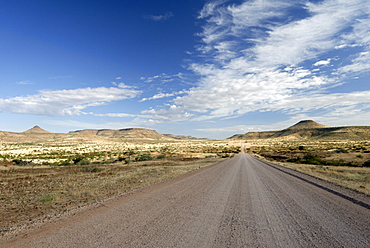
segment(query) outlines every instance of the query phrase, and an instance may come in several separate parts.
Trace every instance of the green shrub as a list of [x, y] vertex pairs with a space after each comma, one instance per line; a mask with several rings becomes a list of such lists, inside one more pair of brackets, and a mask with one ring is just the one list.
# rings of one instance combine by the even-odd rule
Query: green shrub
[[92, 163], [90, 161], [86, 159], [84, 159], [80, 160], [77, 164], [78, 165], [89, 165]]
[[135, 159], [138, 161], [146, 161], [153, 160], [153, 157], [149, 154], [144, 153], [146, 154], [141, 154]]
[[167, 157], [163, 154], [161, 154], [157, 156], [156, 159], [163, 159]]
[[324, 164], [326, 163], [322, 160], [316, 155], [310, 154], [306, 154], [303, 158], [302, 164], [303, 163], [318, 165]]

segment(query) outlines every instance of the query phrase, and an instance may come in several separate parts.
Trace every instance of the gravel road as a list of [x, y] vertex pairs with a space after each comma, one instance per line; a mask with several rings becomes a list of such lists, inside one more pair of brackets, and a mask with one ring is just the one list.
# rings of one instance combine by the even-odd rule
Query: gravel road
[[370, 247], [370, 197], [347, 190], [297, 172], [261, 161], [247, 154], [241, 154], [230, 159], [188, 175], [140, 191], [103, 204], [97, 208], [81, 212], [8, 240], [0, 240], [0, 247], [167, 247], [346, 247]]

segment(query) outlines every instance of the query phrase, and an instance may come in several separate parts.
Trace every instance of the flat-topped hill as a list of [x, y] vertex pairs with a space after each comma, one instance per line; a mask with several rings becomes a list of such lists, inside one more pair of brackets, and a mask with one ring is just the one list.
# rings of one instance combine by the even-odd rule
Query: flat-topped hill
[[109, 138], [114, 138], [135, 139], [168, 139], [168, 137], [164, 135], [158, 133], [157, 131], [143, 128], [127, 128], [125, 129], [114, 130], [110, 129], [89, 129], [73, 131], [69, 132], [69, 134], [93, 135], [99, 136], [103, 136]]
[[328, 126], [323, 125], [316, 122], [312, 120], [302, 120], [296, 124], [286, 129], [293, 130], [302, 130], [307, 129], [324, 128], [328, 128]]

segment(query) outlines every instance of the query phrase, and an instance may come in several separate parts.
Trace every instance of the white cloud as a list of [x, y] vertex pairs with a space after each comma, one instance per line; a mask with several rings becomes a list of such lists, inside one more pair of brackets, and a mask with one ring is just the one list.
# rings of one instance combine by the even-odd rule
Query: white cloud
[[217, 6], [218, 7], [228, 1], [226, 0], [216, 0], [214, 1], [208, 1], [208, 2], [203, 8], [200, 12], [200, 14], [198, 18], [205, 18], [209, 16], [215, 14], [213, 13], [217, 10]]
[[358, 1], [325, 1], [321, 4], [308, 4], [307, 8], [311, 12], [312, 16], [308, 18], [279, 26], [273, 27], [267, 32], [268, 37], [259, 41], [253, 51], [259, 64], [262, 63], [267, 66], [286, 65], [296, 65], [308, 59], [312, 59], [325, 52], [335, 47], [339, 42], [337, 37], [338, 33], [349, 27], [356, 17], [361, 11]]
[[123, 122], [122, 121], [114, 122], [93, 123], [73, 120], [46, 120], [42, 122], [49, 125], [60, 126], [64, 128], [69, 127], [73, 130], [68, 130], [70, 131], [80, 129], [114, 129], [114, 130], [126, 128], [133, 128], [138, 127], [136, 128], [145, 127], [149, 127], [156, 124], [162, 123], [161, 121], [148, 119], [140, 119], [138, 118], [131, 121]]
[[344, 73], [352, 72], [357, 73], [362, 73], [369, 72], [370, 70], [370, 51], [368, 52], [362, 52], [358, 54], [357, 55], [351, 62], [353, 63], [351, 64], [349, 64], [342, 67], [338, 69], [339, 72]]
[[107, 113], [105, 114], [93, 114], [94, 116], [107, 117], [117, 117], [122, 118], [133, 117], [137, 117], [137, 115], [130, 114], [124, 113]]
[[110, 102], [133, 98], [140, 94], [140, 91], [134, 90], [120, 83], [119, 87], [113, 87], [83, 88], [68, 90], [41, 90], [37, 95], [21, 96], [5, 99], [0, 99], [0, 112], [6, 112], [24, 114], [46, 115], [53, 116], [76, 115], [87, 114], [81, 111], [88, 107], [100, 106]]
[[313, 64], [313, 66], [326, 66], [330, 64], [331, 63], [331, 59], [330, 58], [326, 60], [321, 60], [316, 62], [316, 63]]
[[163, 21], [169, 19], [175, 15], [171, 12], [167, 12], [166, 14], [162, 15], [146, 15], [144, 16], [147, 20], [148, 19], [155, 21]]
[[159, 81], [163, 83], [171, 82], [175, 80], [185, 80], [185, 75], [182, 73], [178, 73], [174, 75], [168, 75], [165, 73], [163, 73], [161, 74], [149, 77], [142, 77], [139, 79], [147, 83], [149, 83], [155, 81]]
[[236, 125], [234, 126], [228, 126], [216, 128], [210, 128], [200, 129], [196, 129], [196, 131], [199, 131], [209, 133], [232, 133], [237, 134], [235, 133], [241, 134], [249, 132], [256, 132], [263, 131], [267, 129], [267, 126], [255, 125]]
[[[315, 94], [308, 96], [304, 96], [300, 95], [291, 97], [277, 103], [269, 107], [270, 110], [275, 111], [279, 110], [291, 114], [295, 114], [308, 112], [318, 110], [328, 113], [325, 115], [333, 114], [342, 116], [344, 119], [352, 110], [352, 115], [359, 111], [362, 111], [370, 108], [370, 91], [359, 91], [357, 92], [346, 93], [324, 94]], [[346, 111], [351, 108], [350, 112]]]
[[183, 94], [187, 92], [185, 91], [178, 91], [180, 92], [166, 93], [159, 93], [154, 95], [154, 96], [147, 98], [142, 98], [139, 102], [147, 101], [150, 100], [154, 100], [164, 98], [170, 97]]
[[185, 120], [194, 115], [190, 113], [185, 110], [184, 107], [175, 105], [176, 104], [171, 104], [173, 105], [169, 105], [167, 109], [158, 109], [160, 110], [152, 109], [141, 111], [142, 117], [157, 120], [178, 121]]
[[203, 115], [196, 120], [202, 120], [220, 117], [236, 117], [249, 112], [265, 109], [269, 106], [281, 101], [291, 96], [298, 90], [302, 91], [306, 90], [315, 89], [319, 86], [327, 84], [326, 78], [312, 76], [309, 71], [298, 68], [296, 68], [289, 72], [278, 70], [245, 75], [239, 75], [233, 70], [204, 68], [198, 67], [198, 72], [207, 74], [202, 86], [188, 90], [186, 95], [178, 97], [173, 100], [175, 104], [193, 112], [197, 112]]
[[153, 100], [158, 99], [169, 97], [176, 95], [176, 93], [159, 93], [151, 97], [147, 98], [143, 98], [139, 101], [141, 102], [149, 100]]
[[31, 81], [27, 80], [23, 81], [16, 82], [18, 83], [16, 84], [23, 85], [28, 85], [33, 84]]

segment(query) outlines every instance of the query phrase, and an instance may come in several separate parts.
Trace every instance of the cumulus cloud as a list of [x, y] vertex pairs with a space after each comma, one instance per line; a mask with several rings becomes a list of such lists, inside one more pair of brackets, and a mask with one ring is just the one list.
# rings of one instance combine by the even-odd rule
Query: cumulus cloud
[[[226, 1], [208, 1], [198, 16], [205, 22], [200, 35], [202, 43], [197, 49], [204, 61], [191, 63], [188, 68], [200, 78], [196, 86], [183, 92], [183, 95], [169, 94], [159, 94], [153, 97], [174, 97], [166, 107], [148, 110], [152, 118], [190, 118], [194, 120], [207, 120], [217, 118], [228, 118], [237, 117], [253, 111], [280, 111], [291, 115], [318, 110], [328, 111], [333, 113], [338, 109], [347, 109], [369, 104], [364, 98], [369, 97], [369, 92], [357, 92], [338, 94], [331, 94], [324, 92], [329, 88], [351, 78], [351, 73], [364, 73], [370, 71], [370, 41], [369, 26], [370, 4], [367, 0], [346, 1], [342, 0], [329, 0], [316, 2], [304, 1], [253, 0], [231, 5]], [[335, 55], [336, 68], [333, 64], [334, 59], [322, 58], [326, 53], [343, 52]], [[317, 69], [318, 66], [329, 66], [326, 72]], [[301, 12], [300, 16], [292, 15], [297, 9]]]
[[24, 114], [46, 115], [53, 116], [78, 115], [87, 114], [81, 110], [83, 110], [89, 107], [104, 105], [110, 102], [133, 98], [139, 95], [141, 92], [131, 88], [123, 84], [119, 84], [118, 87], [113, 87], [83, 88], [67, 90], [41, 90], [38, 94], [25, 96], [21, 96], [5, 99], [0, 99], [0, 111], [13, 113]]
[[313, 66], [326, 66], [330, 64], [331, 63], [331, 59], [330, 58], [326, 60], [321, 60], [316, 62], [316, 63], [313, 64]]

